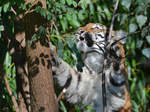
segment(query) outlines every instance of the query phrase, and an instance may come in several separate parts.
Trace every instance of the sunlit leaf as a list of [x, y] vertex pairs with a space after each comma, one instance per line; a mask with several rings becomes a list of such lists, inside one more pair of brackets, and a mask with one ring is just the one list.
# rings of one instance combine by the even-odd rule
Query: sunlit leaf
[[70, 5], [72, 4], [72, 0], [66, 0], [67, 4]]
[[7, 69], [11, 64], [11, 57], [9, 53], [10, 52], [7, 52], [5, 57], [4, 64], [5, 68]]
[[143, 40], [138, 40], [136, 44], [136, 48], [141, 48], [143, 44]]
[[129, 30], [130, 34], [131, 32], [135, 32], [137, 29], [137, 25], [135, 24], [130, 24], [129, 26]]
[[11, 63], [12, 59], [8, 51], [5, 56], [4, 64], [4, 68], [6, 75], [10, 74], [11, 72]]
[[120, 21], [120, 25], [124, 24], [127, 19], [128, 15], [127, 17], [127, 14], [123, 14], [122, 16], [121, 14]]
[[131, 83], [130, 90], [132, 94], [133, 94], [133, 93], [135, 89], [136, 84], [136, 80], [133, 80], [132, 85]]
[[146, 36], [146, 39], [149, 44], [150, 44], [150, 35]]
[[142, 49], [142, 54], [148, 58], [150, 59], [150, 48], [146, 48]]
[[60, 103], [60, 108], [63, 112], [67, 112], [67, 110], [63, 102], [61, 100]]
[[5, 13], [9, 10], [10, 4], [10, 2], [6, 2], [8, 3], [4, 4], [3, 9]]
[[84, 11], [86, 9], [88, 4], [87, 0], [80, 0], [79, 5], [80, 6], [81, 6]]
[[0, 25], [0, 31], [4, 31], [4, 26], [2, 25]]
[[129, 9], [131, 4], [131, 0], [122, 0], [121, 4], [128, 9]]
[[135, 59], [132, 59], [132, 66], [135, 67], [136, 67], [136, 63]]
[[138, 15], [140, 16], [136, 16], [136, 19], [138, 24], [140, 28], [146, 23], [147, 19], [147, 17], [143, 15]]
[[105, 6], [104, 11], [106, 15], [108, 20], [111, 20], [111, 14], [108, 8], [106, 7]]

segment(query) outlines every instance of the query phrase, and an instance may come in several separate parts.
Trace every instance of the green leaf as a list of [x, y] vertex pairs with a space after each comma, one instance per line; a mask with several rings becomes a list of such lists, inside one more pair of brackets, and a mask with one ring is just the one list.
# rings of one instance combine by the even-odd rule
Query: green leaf
[[74, 43], [72, 39], [70, 38], [66, 38], [66, 41], [69, 47], [72, 48], [74, 45]]
[[87, 0], [80, 0], [79, 4], [77, 5], [81, 6], [81, 7], [84, 11], [86, 9], [88, 5]]
[[140, 28], [146, 23], [147, 19], [147, 17], [142, 15], [138, 15], [140, 16], [136, 16], [136, 20]]
[[137, 29], [137, 25], [135, 24], [130, 24], [129, 27], [129, 32], [131, 33], [136, 31]]
[[131, 48], [134, 49], [135, 49], [135, 42], [134, 40], [131, 44]]
[[60, 108], [63, 112], [67, 112], [67, 110], [63, 102], [61, 100], [60, 103]]
[[4, 26], [2, 25], [0, 25], [0, 31], [4, 31]]
[[65, 4], [66, 0], [61, 0], [60, 2], [63, 4]]
[[15, 66], [13, 66], [11, 70], [12, 75], [15, 76], [16, 70]]
[[51, 20], [52, 17], [51, 14], [48, 13], [47, 16], [47, 20]]
[[132, 60], [132, 65], [135, 69], [136, 65], [136, 62], [133, 58]]
[[73, 20], [71, 20], [70, 23], [74, 28], [80, 27], [80, 23], [75, 19]]
[[88, 17], [87, 12], [86, 12], [82, 10], [80, 10], [78, 14], [78, 17], [80, 21], [86, 20], [84, 19]]
[[6, 75], [10, 74], [11, 72], [11, 60], [12, 60], [10, 55], [8, 51], [5, 56], [4, 64], [4, 68]]
[[45, 19], [46, 16], [46, 10], [41, 8], [40, 13]]
[[75, 8], [77, 7], [77, 4], [74, 0], [72, 3]]
[[68, 27], [68, 23], [66, 19], [67, 18], [64, 18], [60, 20], [60, 21], [63, 31], [66, 31]]
[[150, 48], [145, 48], [142, 50], [142, 54], [148, 58], [150, 59]]
[[40, 36], [45, 36], [47, 32], [46, 33], [46, 29], [42, 26], [41, 25], [38, 29], [38, 32]]
[[133, 80], [132, 85], [131, 83], [130, 89], [131, 93], [133, 93], [135, 89], [136, 84], [136, 80]]
[[131, 0], [122, 0], [122, 3], [121, 4], [128, 9], [129, 9], [131, 4]]
[[150, 44], [150, 35], [146, 36], [146, 39], [149, 44]]
[[136, 44], [136, 48], [141, 48], [143, 44], [143, 40], [138, 40]]
[[5, 58], [4, 63], [4, 67], [7, 69], [11, 64], [11, 57], [9, 53], [10, 52], [7, 52]]
[[106, 7], [105, 6], [104, 11], [106, 15], [108, 20], [111, 20], [111, 14], [108, 8]]
[[144, 28], [143, 28], [141, 33], [141, 37], [145, 37], [149, 31], [148, 29]]
[[133, 107], [133, 111], [135, 112], [139, 112], [139, 106], [137, 102], [133, 100], [131, 100]]
[[9, 10], [10, 4], [10, 2], [6, 2], [8, 3], [4, 4], [3, 9], [5, 13]]
[[2, 8], [1, 6], [0, 9], [0, 15], [1, 17]]
[[120, 25], [124, 24], [127, 19], [128, 15], [127, 17], [127, 14], [123, 14], [122, 16], [121, 14], [120, 21]]
[[68, 12], [66, 16], [70, 24], [71, 25], [75, 28], [79, 27], [80, 25], [80, 23], [78, 22], [76, 13], [70, 12], [69, 14]]
[[2, 36], [1, 33], [0, 31], [0, 33], [0, 40]]
[[94, 6], [91, 2], [91, 4], [89, 4], [90, 12], [90, 14], [94, 14]]
[[66, 0], [67, 4], [70, 5], [71, 5], [73, 1], [71, 0]]
[[80, 109], [78, 105], [75, 105], [75, 110], [76, 112], [80, 112]]

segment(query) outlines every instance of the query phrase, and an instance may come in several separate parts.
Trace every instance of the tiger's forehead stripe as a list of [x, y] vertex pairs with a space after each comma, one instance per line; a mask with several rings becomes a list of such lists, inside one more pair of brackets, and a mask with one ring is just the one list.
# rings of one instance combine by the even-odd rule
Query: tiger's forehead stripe
[[93, 33], [97, 32], [101, 32], [106, 33], [107, 29], [104, 25], [101, 24], [102, 29], [101, 27], [101, 29], [92, 27], [96, 25], [95, 23], [90, 23], [85, 26], [80, 28], [79, 30], [81, 30]]

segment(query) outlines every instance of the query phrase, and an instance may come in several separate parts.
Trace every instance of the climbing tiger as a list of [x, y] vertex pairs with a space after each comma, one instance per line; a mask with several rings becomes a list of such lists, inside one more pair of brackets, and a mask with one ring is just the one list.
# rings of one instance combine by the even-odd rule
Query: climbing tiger
[[98, 112], [103, 112], [103, 101], [102, 91], [103, 93], [102, 84], [102, 78], [103, 72], [105, 73], [106, 85], [105, 84], [106, 92], [106, 104], [107, 102], [106, 108], [107, 112], [112, 112], [116, 111], [121, 112], [131, 112], [130, 95], [129, 97], [128, 89], [127, 74], [127, 70], [125, 66], [125, 55], [123, 47], [123, 43], [126, 42], [122, 40], [120, 41], [116, 41], [126, 35], [125, 34], [125, 33], [121, 31], [112, 31], [112, 34], [110, 40], [108, 37], [108, 31], [107, 27], [101, 24], [97, 23], [90, 23], [85, 26], [80, 28], [75, 36], [76, 41], [76, 45], [78, 49], [81, 53], [82, 54], [83, 62], [85, 66], [82, 68], [82, 72], [80, 72], [76, 69], [71, 68], [68, 64], [61, 59], [56, 56], [55, 57], [55, 63], [52, 68], [52, 69], [59, 84], [62, 88], [65, 88], [65, 96], [66, 98], [70, 103], [86, 105], [91, 105], [93, 106], [95, 111]]

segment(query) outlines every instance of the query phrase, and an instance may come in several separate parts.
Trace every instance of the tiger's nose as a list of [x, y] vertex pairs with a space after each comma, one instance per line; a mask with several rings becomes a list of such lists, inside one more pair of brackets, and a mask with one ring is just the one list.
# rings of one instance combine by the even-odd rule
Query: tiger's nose
[[80, 30], [77, 31], [78, 34], [80, 34], [84, 33], [84, 31], [80, 29]]

